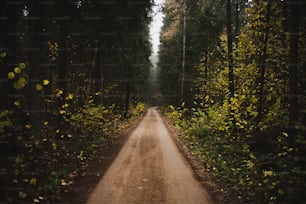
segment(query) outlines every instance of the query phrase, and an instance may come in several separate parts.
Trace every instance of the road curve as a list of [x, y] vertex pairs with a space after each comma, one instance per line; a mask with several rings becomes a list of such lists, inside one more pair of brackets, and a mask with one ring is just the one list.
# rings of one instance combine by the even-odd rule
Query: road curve
[[168, 132], [161, 118], [155, 109], [150, 108], [139, 126], [134, 130], [116, 158], [94, 190], [89, 197], [87, 204], [158, 204], [162, 203], [173, 204], [201, 204], [212, 203], [208, 194], [199, 182], [194, 178], [192, 170], [188, 163], [180, 153]]

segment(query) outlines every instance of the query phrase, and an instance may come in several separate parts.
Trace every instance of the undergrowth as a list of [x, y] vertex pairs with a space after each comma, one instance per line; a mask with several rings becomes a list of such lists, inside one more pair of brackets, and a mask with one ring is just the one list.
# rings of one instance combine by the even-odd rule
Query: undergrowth
[[117, 130], [124, 127], [136, 119], [145, 112], [146, 105], [140, 102], [132, 105], [127, 118], [113, 105], [106, 107], [102, 105], [95, 106], [91, 100], [87, 104], [80, 108], [77, 106], [75, 97], [71, 94], [67, 94], [66, 97], [59, 97], [63, 94], [57, 92], [53, 98], [46, 100], [47, 107], [44, 111], [47, 116], [41, 123], [40, 127], [34, 131], [32, 124], [27, 124], [23, 127], [17, 128], [10, 119], [10, 115], [19, 113], [17, 108], [14, 112], [4, 111], [0, 113], [0, 128], [2, 147], [6, 147], [1, 150], [0, 171], [1, 177], [0, 202], [11, 203], [39, 203], [44, 201], [48, 192], [53, 192], [61, 186], [65, 186], [71, 184], [68, 178], [71, 173], [83, 166], [91, 155], [100, 148], [107, 147], [113, 140]]
[[[193, 153], [203, 160], [204, 164], [212, 171], [215, 177], [231, 185], [238, 194], [242, 203], [303, 203], [306, 199], [304, 192], [306, 186], [305, 152], [305, 125], [296, 126], [296, 137], [293, 142], [289, 136], [289, 131], [283, 123], [277, 123], [269, 126], [270, 121], [282, 116], [276, 114], [272, 115], [263, 122], [259, 132], [255, 132], [254, 124], [252, 123], [251, 110], [248, 119], [238, 114], [242, 110], [229, 112], [229, 106], [233, 109], [240, 109], [239, 103], [233, 100], [231, 106], [226, 101], [222, 104], [216, 104], [208, 108], [193, 108], [191, 111], [183, 107], [176, 107], [170, 106], [164, 109], [164, 114], [173, 121], [175, 125], [183, 133], [182, 138], [187, 144]], [[281, 114], [281, 110], [272, 110]], [[231, 119], [233, 113], [235, 120]], [[262, 141], [257, 138], [264, 138]]]

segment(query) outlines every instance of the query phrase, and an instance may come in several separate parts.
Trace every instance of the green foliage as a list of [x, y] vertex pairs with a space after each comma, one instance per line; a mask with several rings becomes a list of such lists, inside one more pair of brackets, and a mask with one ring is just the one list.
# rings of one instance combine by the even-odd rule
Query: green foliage
[[132, 119], [130, 120], [134, 120], [139, 117], [139, 116], [144, 114], [147, 109], [148, 108], [146, 104], [142, 102], [138, 102], [134, 104], [133, 104], [131, 108], [130, 107], [129, 116]]
[[178, 122], [183, 119], [183, 114], [184, 110], [181, 108], [175, 108], [175, 107], [171, 105], [169, 106], [168, 106], [166, 110], [165, 115], [172, 120]]
[[[5, 156], [1, 162], [7, 167], [0, 170], [8, 174], [7, 178], [2, 182], [18, 187], [19, 192], [4, 192], [8, 202], [25, 201], [42, 200], [47, 192], [56, 190], [59, 186], [70, 185], [69, 176], [75, 171], [84, 165], [89, 156], [100, 148], [107, 147], [113, 140], [117, 130], [124, 126], [127, 122], [131, 122], [139, 117], [146, 110], [146, 105], [140, 102], [135, 104], [131, 109], [129, 118], [122, 117], [123, 114], [118, 112], [118, 108], [115, 104], [108, 107], [101, 105], [96, 106], [93, 102], [93, 100], [89, 100], [87, 104], [82, 107], [77, 106], [76, 97], [72, 94], [67, 94], [63, 97], [63, 90], [57, 90], [51, 99], [46, 100], [46, 111], [50, 116], [41, 122], [40, 134], [28, 136], [27, 132], [32, 131], [33, 127], [31, 123], [27, 123], [23, 129], [14, 129], [14, 134], [20, 135], [16, 138], [18, 145], [19, 153], [8, 158]], [[0, 114], [1, 122], [1, 134], [8, 127], [12, 127], [9, 117], [11, 112], [5, 111]], [[61, 104], [58, 108], [55, 104]], [[60, 120], [60, 125], [57, 124]], [[31, 171], [31, 174], [26, 173]]]
[[[173, 121], [182, 131], [182, 137], [193, 153], [199, 156], [216, 177], [229, 183], [239, 193], [242, 203], [304, 203], [306, 198], [303, 192], [306, 186], [305, 176], [306, 172], [305, 159], [306, 146], [305, 112], [305, 91], [303, 87], [305, 75], [305, 23], [301, 18], [297, 24], [300, 28], [298, 48], [292, 48], [287, 28], [288, 24], [288, 14], [293, 13], [284, 1], [241, 1], [240, 5], [234, 7], [233, 14], [236, 18], [233, 26], [236, 35], [233, 44], [235, 91], [234, 97], [229, 97], [229, 79], [226, 30], [217, 33], [219, 26], [212, 26], [212, 22], [218, 24], [219, 19], [207, 18], [206, 14], [215, 15], [213, 7], [218, 8], [219, 2], [206, 1], [202, 7], [204, 14], [192, 15], [194, 22], [203, 22], [207, 29], [202, 32], [211, 35], [212, 41], [207, 42], [196, 40], [193, 36], [189, 36], [194, 42], [187, 42], [188, 52], [193, 53], [199, 52], [199, 61], [192, 58], [193, 67], [187, 67], [194, 82], [189, 91], [193, 97], [193, 105], [188, 104], [188, 108], [169, 106], [165, 110], [165, 115]], [[172, 47], [173, 39], [162, 39], [161, 51], [161, 72], [167, 79], [168, 88], [174, 84], [178, 90], [177, 81], [181, 73], [179, 69], [180, 63], [174, 64]], [[289, 59], [296, 50], [298, 54], [296, 76], [292, 76], [293, 64], [289, 65]], [[172, 22], [182, 14], [166, 14], [167, 23], [165, 27], [169, 29], [169, 22]], [[292, 114], [292, 97], [296, 102], [296, 113]], [[182, 52], [181, 39], [176, 48]], [[179, 36], [182, 30], [178, 30], [171, 36]], [[179, 93], [175, 93], [173, 101], [178, 101]], [[295, 115], [295, 121], [290, 121], [291, 115]], [[293, 89], [299, 96], [291, 95]], [[200, 30], [192, 28], [192, 32], [196, 33]], [[192, 100], [186, 95], [183, 100]], [[169, 64], [177, 69], [168, 68]], [[211, 11], [205, 11], [205, 8], [211, 8]], [[215, 32], [208, 32], [215, 27]], [[196, 47], [204, 42], [201, 48]], [[189, 7], [196, 4], [190, 2]], [[196, 5], [202, 5], [200, 0]], [[180, 103], [171, 102], [175, 105]], [[175, 76], [173, 81], [171, 76]]]
[[[182, 1], [166, 0], [164, 11], [165, 16], [160, 38], [161, 42], [159, 53], [158, 67], [160, 71], [159, 77], [160, 81], [160, 91], [165, 99], [167, 105], [171, 104], [177, 106], [181, 103], [180, 97], [185, 101], [187, 107], [191, 107], [192, 99], [199, 87], [191, 81], [196, 78], [197, 83], [207, 84], [204, 82], [209, 80], [209, 76], [205, 75], [205, 69], [209, 69], [206, 65], [213, 64], [215, 58], [220, 55], [220, 50], [216, 52], [215, 47], [219, 46], [219, 34], [222, 32], [225, 18], [225, 10], [223, 5], [223, 1], [214, 1], [210, 0], [206, 1]], [[183, 58], [182, 54], [184, 34], [186, 38], [186, 44], [184, 64], [185, 68], [182, 74]], [[184, 30], [184, 14], [186, 18], [186, 27]], [[201, 70], [196, 69], [200, 64]], [[181, 81], [183, 74], [185, 79]], [[216, 60], [216, 63], [220, 62], [220, 60]], [[199, 77], [199, 72], [201, 73]]]
[[[231, 184], [235, 190], [239, 192], [243, 202], [251, 202], [264, 203], [284, 201], [289, 202], [295, 201], [300, 203], [304, 199], [303, 190], [306, 186], [303, 178], [306, 172], [301, 164], [306, 161], [300, 153], [305, 150], [300, 144], [305, 144], [306, 140], [302, 135], [302, 130], [298, 132], [299, 136], [295, 148], [289, 146], [289, 134], [281, 131], [284, 128], [278, 127], [279, 131], [275, 131], [275, 127], [269, 127], [263, 128], [260, 134], [265, 134], [268, 139], [264, 146], [264, 154], [254, 147], [255, 138], [252, 134], [254, 129], [250, 122], [244, 122], [239, 114], [243, 111], [237, 111], [239, 105], [233, 98], [232, 103], [232, 107], [236, 124], [234, 129], [230, 112], [228, 110], [228, 105], [226, 100], [221, 107], [217, 104], [205, 110], [200, 108], [194, 109], [191, 118], [185, 119], [182, 112], [182, 108], [175, 108], [171, 106], [165, 110], [165, 115], [173, 121], [176, 125], [184, 133], [182, 138], [188, 145], [192, 152], [201, 158], [208, 169], [212, 171], [216, 177]], [[274, 120], [278, 118], [281, 110], [274, 109], [279, 114], [275, 114], [268, 120]], [[278, 106], [276, 101], [275, 106]]]
[[[0, 106], [0, 130], [1, 136], [0, 174], [5, 176], [0, 178], [0, 202], [11, 203], [31, 203], [43, 202], [44, 196], [48, 191], [53, 191], [61, 185], [70, 185], [68, 178], [71, 173], [82, 166], [92, 153], [111, 144], [116, 131], [142, 114], [146, 110], [146, 105], [142, 103], [134, 103], [136, 96], [138, 101], [145, 100], [143, 87], [148, 77], [150, 66], [151, 46], [149, 40], [149, 29], [152, 1], [145, 1], [139, 4], [126, 1], [117, 0], [110, 4], [92, 1], [81, 1], [77, 5], [62, 1], [56, 1], [51, 5], [40, 4], [34, 1], [25, 1], [20, 4], [8, 6], [9, 2], [4, 2], [1, 17], [12, 16], [2, 24], [4, 29], [0, 34], [5, 51], [0, 50], [0, 92], [2, 100]], [[29, 18], [39, 18], [40, 20], [29, 24], [26, 17], [22, 15], [21, 8], [26, 12]], [[11, 38], [5, 33], [13, 31], [23, 35]], [[52, 19], [59, 16], [66, 16], [63, 20]], [[124, 112], [129, 112], [128, 117], [123, 117]]]

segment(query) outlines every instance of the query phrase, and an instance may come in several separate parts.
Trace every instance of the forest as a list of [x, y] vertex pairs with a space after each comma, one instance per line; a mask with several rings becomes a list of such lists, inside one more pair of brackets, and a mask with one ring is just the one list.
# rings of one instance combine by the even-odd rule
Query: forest
[[141, 117], [149, 106], [158, 106], [161, 113], [170, 120], [180, 133], [180, 138], [203, 163], [216, 179], [230, 186], [236, 193], [241, 203], [304, 203], [306, 199], [305, 191], [306, 185], [306, 89], [306, 8], [306, 3], [302, 0], [166, 0], [161, 10], [164, 16], [160, 39], [157, 68], [157, 81], [152, 80], [151, 71], [153, 64], [150, 60], [152, 49], [149, 33], [149, 26], [154, 14], [152, 10], [155, 0], [104, 0], [100, 1], [80, 0], [63, 1], [57, 0], [26, 0], [20, 1], [2, 0], [0, 7], [0, 203], [43, 203], [49, 198], [45, 196], [62, 186], [70, 185], [66, 177], [86, 163], [88, 157], [100, 149], [110, 146], [116, 132]]
[[168, 105], [164, 109], [165, 114], [173, 120], [178, 128], [182, 130], [182, 138], [188, 143], [191, 150], [200, 157], [217, 178], [230, 184], [238, 193], [242, 203], [304, 203], [306, 199], [304, 191], [306, 182], [305, 178], [306, 122], [305, 108], [306, 102], [305, 93], [306, 81], [306, 20], [305, 15], [306, 5], [304, 1], [276, 0], [255, 0], [251, 1], [241, 0], [229, 0], [225, 1], [215, 0], [179, 1], [167, 0], [164, 9], [165, 16], [161, 36], [161, 44], [159, 52], [159, 78], [162, 103]]
[[0, 202], [10, 203], [31, 202], [37, 203], [44, 201], [44, 194], [54, 190], [61, 185], [67, 185], [65, 177], [83, 164], [88, 156], [102, 146], [107, 146], [110, 141], [115, 130], [135, 119], [144, 111], [146, 95], [148, 90], [145, 89], [151, 65], [149, 58], [151, 54], [151, 47], [148, 34], [152, 1], [146, 1], [69, 1], [56, 0], [44, 1], [15, 1], [8, 0], [0, 2], [0, 76], [1, 80], [0, 87], [0, 135], [0, 176]]

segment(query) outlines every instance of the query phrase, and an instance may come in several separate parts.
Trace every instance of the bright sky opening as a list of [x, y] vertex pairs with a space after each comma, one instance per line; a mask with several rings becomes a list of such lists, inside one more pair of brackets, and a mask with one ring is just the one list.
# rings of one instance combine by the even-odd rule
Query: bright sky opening
[[150, 32], [151, 40], [153, 48], [153, 55], [157, 55], [160, 42], [159, 35], [160, 37], [160, 32], [163, 22], [163, 15], [161, 9], [164, 3], [164, 0], [155, 0], [155, 5], [153, 8], [153, 13], [154, 15], [153, 20], [150, 26]]

